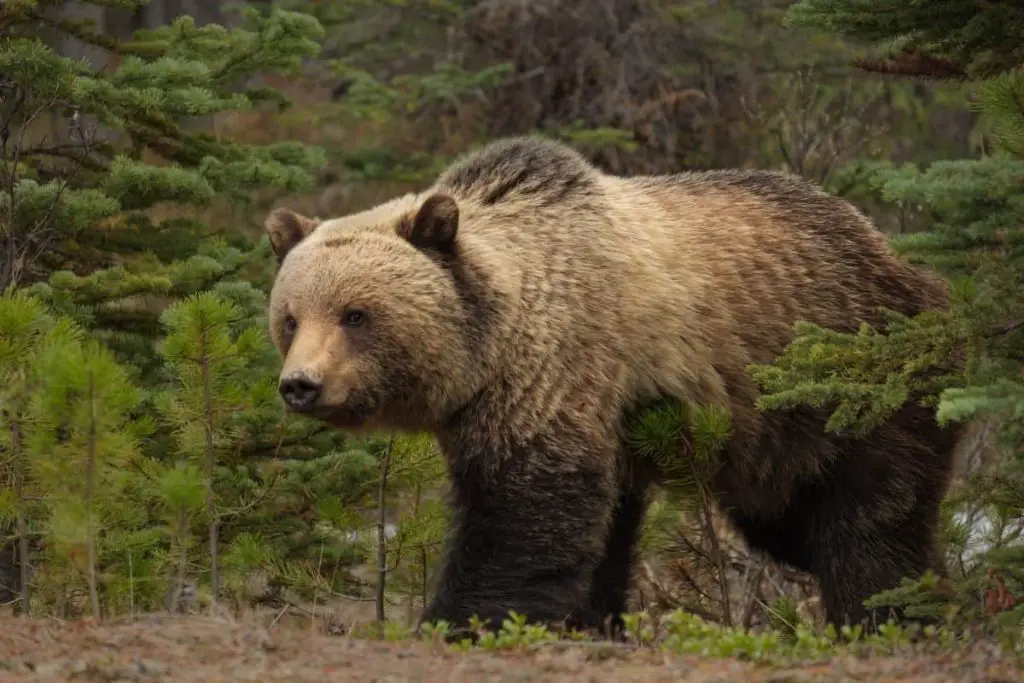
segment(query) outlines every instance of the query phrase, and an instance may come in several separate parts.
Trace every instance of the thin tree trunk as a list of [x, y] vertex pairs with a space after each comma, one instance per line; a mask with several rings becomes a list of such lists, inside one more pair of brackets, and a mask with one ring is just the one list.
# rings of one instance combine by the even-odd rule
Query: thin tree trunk
[[427, 597], [428, 588], [427, 584], [428, 576], [428, 568], [427, 564], [428, 560], [427, 548], [422, 544], [420, 549], [421, 571], [421, 605], [425, 608], [427, 601]]
[[130, 617], [133, 621], [135, 616], [134, 609], [134, 578], [132, 554], [131, 554], [130, 550], [127, 555], [128, 559], [129, 577], [129, 595]]
[[14, 472], [14, 485], [17, 510], [16, 515], [16, 531], [18, 538], [18, 558], [20, 577], [20, 591], [21, 613], [22, 617], [28, 617], [30, 613], [29, 547], [27, 525], [24, 508], [24, 465], [22, 461], [20, 424], [16, 421], [11, 423], [12, 438], [12, 464]]
[[207, 484], [207, 511], [209, 522], [209, 544], [211, 567], [211, 598], [212, 606], [216, 606], [219, 594], [218, 523], [213, 483], [214, 471], [214, 413], [210, 380], [209, 360], [206, 347], [206, 338], [204, 334], [200, 339], [200, 358], [203, 386], [203, 393], [205, 416], [204, 424], [205, 430], [205, 464]]
[[96, 420], [94, 412], [94, 377], [90, 373], [88, 386], [89, 418], [87, 449], [86, 486], [85, 494], [86, 502], [86, 532], [89, 593], [93, 614], [96, 619], [101, 619], [97, 583], [95, 541], [95, 532], [93, 524], [93, 508], [95, 489], [96, 465]]
[[376, 590], [376, 617], [377, 623], [382, 625], [385, 619], [384, 598], [387, 569], [386, 558], [386, 542], [385, 509], [387, 490], [387, 480], [389, 472], [391, 452], [395, 436], [391, 436], [382, 456], [380, 471], [380, 477], [378, 491], [378, 518], [377, 522], [378, 538], [378, 576]]
[[744, 595], [741, 605], [740, 625], [745, 629], [749, 629], [752, 625], [757, 601], [757, 593], [767, 562], [766, 556], [758, 553], [753, 567], [748, 566], [744, 589]]
[[[415, 617], [414, 611], [416, 592], [416, 587], [413, 581], [410, 581], [407, 605], [407, 623], [411, 625]], [[420, 506], [422, 485], [421, 480], [417, 478], [414, 490], [414, 497], [412, 515], [414, 520], [418, 520]], [[422, 558], [422, 544], [420, 548]]]
[[187, 516], [184, 510], [179, 510], [177, 517], [178, 536], [177, 540], [180, 546], [180, 551], [176, 574], [171, 582], [171, 598], [169, 602], [169, 611], [172, 613], [177, 613], [179, 608], [179, 602], [184, 591], [184, 587], [188, 557], [186, 548], [184, 542], [184, 537], [187, 532]]
[[717, 535], [714, 529], [712, 511], [710, 503], [710, 495], [701, 483], [698, 488], [702, 510], [702, 517], [704, 521], [705, 531], [708, 538], [717, 568], [722, 606], [722, 616], [724, 625], [730, 628], [733, 624], [731, 610], [728, 579], [724, 554], [720, 546]]

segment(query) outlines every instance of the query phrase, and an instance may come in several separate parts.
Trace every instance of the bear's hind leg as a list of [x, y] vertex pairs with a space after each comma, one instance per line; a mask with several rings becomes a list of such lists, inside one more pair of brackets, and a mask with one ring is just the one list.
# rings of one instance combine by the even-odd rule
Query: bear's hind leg
[[[903, 577], [916, 578], [930, 569], [942, 575], [945, 571], [936, 541], [940, 504], [948, 483], [951, 456], [946, 434], [936, 434], [933, 419], [931, 424], [917, 423], [916, 435], [894, 423], [880, 427], [865, 439], [845, 443], [842, 456], [823, 481], [805, 484], [790, 513], [804, 513], [810, 521], [811, 570], [820, 583], [827, 621], [837, 627], [862, 623], [871, 631], [890, 617], [887, 609], [869, 610], [862, 602], [881, 591], [897, 587]], [[922, 434], [934, 437], [930, 443], [922, 440]], [[904, 619], [899, 610], [893, 610], [898, 621]], [[939, 452], [931, 450], [937, 443]]]
[[513, 609], [531, 622], [545, 622], [559, 627], [572, 619], [585, 603], [594, 572], [605, 551], [617, 495], [615, 471], [617, 466], [614, 442], [562, 422], [547, 433], [535, 436], [524, 443], [513, 441], [507, 453], [467, 444], [451, 443], [444, 445], [451, 464], [454, 515], [446, 555], [434, 596], [421, 617], [421, 621], [447, 620], [454, 628], [465, 627], [473, 615], [487, 622], [487, 628], [498, 629]]

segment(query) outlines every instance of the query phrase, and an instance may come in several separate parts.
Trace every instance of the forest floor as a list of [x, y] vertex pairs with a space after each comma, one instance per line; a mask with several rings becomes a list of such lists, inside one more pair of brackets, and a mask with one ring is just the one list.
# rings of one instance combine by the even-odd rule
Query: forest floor
[[795, 682], [800, 681], [918, 681], [995, 682], [1024, 680], [1024, 671], [1011, 660], [984, 646], [946, 654], [838, 658], [816, 663], [760, 664], [729, 659], [669, 655], [655, 650], [596, 643], [548, 643], [512, 651], [472, 651], [467, 653], [421, 641], [393, 642], [311, 633], [308, 628], [279, 625], [268, 628], [258, 623], [196, 616], [156, 615], [98, 624], [89, 621], [23, 620], [11, 617], [0, 618], [0, 681], [201, 682], [244, 681], [304, 683], [308, 681], [423, 682], [502, 682], [641, 681], [648, 683], [683, 681]]

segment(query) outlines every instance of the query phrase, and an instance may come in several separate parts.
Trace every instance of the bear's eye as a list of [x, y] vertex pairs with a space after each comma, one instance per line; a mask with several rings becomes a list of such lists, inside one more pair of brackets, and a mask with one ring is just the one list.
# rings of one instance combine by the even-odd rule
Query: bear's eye
[[286, 334], [293, 334], [297, 328], [297, 321], [293, 316], [289, 315], [285, 317], [284, 326], [284, 330]]
[[364, 312], [359, 310], [351, 309], [344, 312], [342, 316], [342, 325], [349, 327], [356, 327], [362, 325], [364, 322], [366, 317]]

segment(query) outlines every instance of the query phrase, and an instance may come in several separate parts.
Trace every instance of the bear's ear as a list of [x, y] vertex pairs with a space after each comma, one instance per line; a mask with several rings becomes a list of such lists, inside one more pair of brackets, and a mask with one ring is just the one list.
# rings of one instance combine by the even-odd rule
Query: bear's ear
[[455, 200], [446, 194], [435, 194], [426, 199], [414, 217], [405, 219], [399, 224], [398, 233], [417, 248], [449, 251], [454, 244], [458, 230], [459, 218], [459, 209]]
[[268, 235], [279, 265], [294, 246], [310, 235], [320, 224], [319, 219], [309, 218], [286, 208], [278, 208], [271, 212], [267, 217], [264, 223], [264, 229]]

